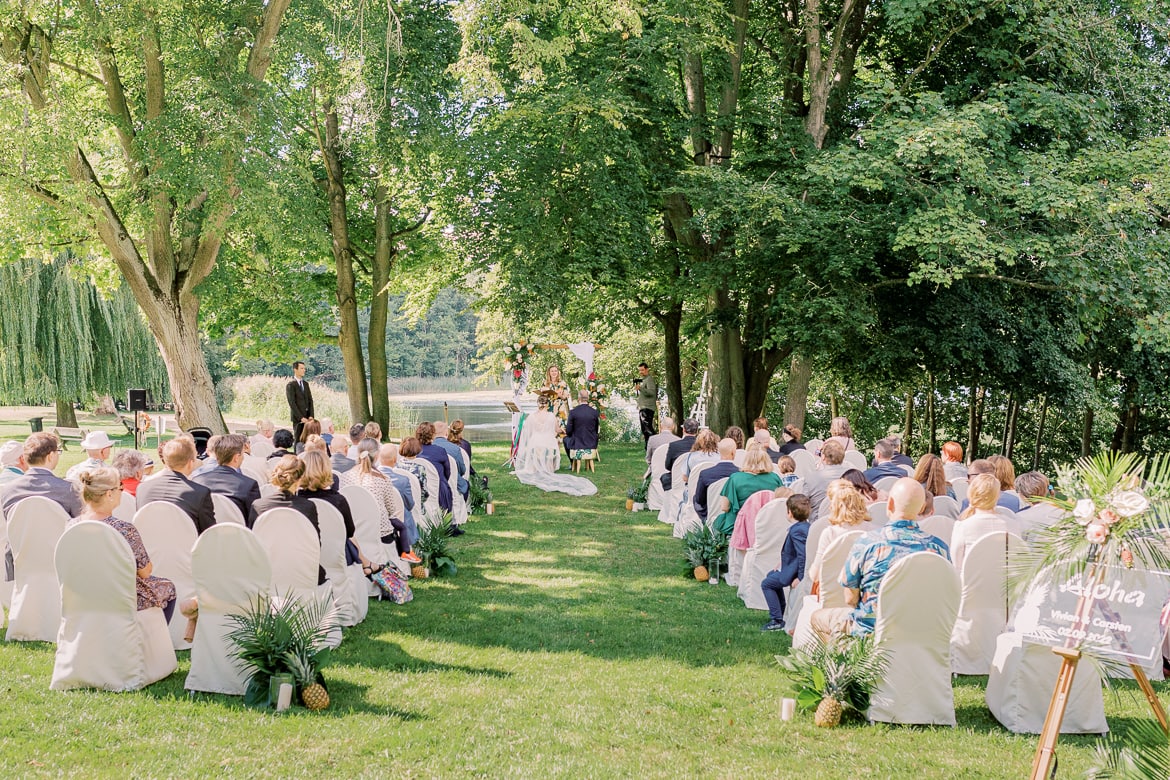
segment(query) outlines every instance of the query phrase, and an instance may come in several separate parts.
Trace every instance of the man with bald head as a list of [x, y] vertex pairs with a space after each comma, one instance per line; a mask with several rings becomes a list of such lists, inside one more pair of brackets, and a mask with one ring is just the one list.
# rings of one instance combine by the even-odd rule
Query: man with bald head
[[816, 610], [811, 617], [812, 628], [824, 637], [849, 631], [858, 636], [872, 633], [875, 626], [875, 610], [881, 581], [895, 562], [912, 553], [927, 551], [936, 553], [950, 560], [947, 544], [921, 530], [915, 520], [925, 501], [925, 493], [921, 484], [909, 477], [902, 477], [892, 486], [887, 504], [889, 522], [878, 530], [862, 537], [854, 544], [840, 578], [840, 584], [845, 587], [847, 607]]
[[734, 463], [734, 458], [736, 451], [736, 442], [729, 438], [724, 438], [717, 444], [720, 460], [714, 464], [703, 469], [698, 475], [694, 488], [692, 503], [700, 519], [706, 522], [708, 509], [708, 487], [720, 479], [728, 477], [739, 470]]

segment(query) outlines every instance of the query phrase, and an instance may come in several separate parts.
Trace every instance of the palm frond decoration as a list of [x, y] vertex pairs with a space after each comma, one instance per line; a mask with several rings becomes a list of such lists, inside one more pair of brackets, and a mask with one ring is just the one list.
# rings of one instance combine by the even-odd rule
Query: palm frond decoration
[[1164, 780], [1170, 776], [1170, 739], [1157, 722], [1152, 720], [1140, 720], [1131, 725], [1120, 735], [1115, 734], [1097, 743], [1093, 763], [1086, 775], [1091, 780]]

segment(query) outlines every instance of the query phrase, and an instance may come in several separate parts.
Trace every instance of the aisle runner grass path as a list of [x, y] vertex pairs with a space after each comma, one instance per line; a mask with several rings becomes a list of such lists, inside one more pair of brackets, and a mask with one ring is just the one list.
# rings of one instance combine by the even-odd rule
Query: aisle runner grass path
[[[636, 448], [607, 447], [595, 476], [600, 494], [578, 499], [519, 485], [502, 466], [505, 446], [476, 445], [476, 469], [490, 477], [498, 513], [474, 518], [467, 535], [453, 541], [460, 572], [452, 579], [416, 582], [415, 601], [403, 607], [373, 602], [367, 622], [351, 631], [326, 672], [333, 704], [321, 715], [299, 709], [282, 716], [247, 709], [235, 697], [187, 696], [182, 687], [189, 662], [181, 652], [179, 672], [144, 691], [127, 694], [48, 691], [54, 651], [50, 645], [0, 643], [0, 764], [6, 776], [227, 777], [560, 777], [997, 778], [1026, 776], [1036, 740], [1005, 733], [983, 706], [984, 678], [960, 678], [956, 686], [959, 729], [894, 728], [854, 724], [831, 731], [814, 728], [809, 714], [783, 724], [777, 713], [788, 688], [772, 657], [788, 650], [788, 636], [758, 632], [766, 613], [746, 610], [731, 588], [685, 580], [680, 543], [652, 513], [625, 512], [625, 489], [643, 467]], [[1130, 682], [1106, 702], [1114, 729], [1146, 713]], [[1062, 739], [1060, 777], [1081, 777], [1090, 756], [1092, 739]]]

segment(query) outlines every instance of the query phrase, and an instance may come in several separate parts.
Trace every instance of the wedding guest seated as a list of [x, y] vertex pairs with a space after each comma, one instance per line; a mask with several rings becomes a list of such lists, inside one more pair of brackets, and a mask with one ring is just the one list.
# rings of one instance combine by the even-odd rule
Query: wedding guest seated
[[[988, 474], [995, 477], [997, 484], [1003, 484], [999, 474], [997, 474], [996, 464], [989, 458], [972, 461], [968, 468], [970, 481], [979, 474]], [[1001, 487], [997, 505], [1013, 512], [1018, 512], [1021, 508], [1019, 500], [1014, 493], [1004, 493]], [[969, 506], [970, 499], [969, 495], [961, 502], [960, 511], [966, 511]], [[1014, 473], [1012, 479], [1014, 487]]]
[[360, 563], [368, 576], [373, 570], [369, 560], [362, 553], [355, 539], [355, 525], [351, 508], [347, 499], [339, 492], [337, 476], [332, 472], [329, 459], [322, 452], [311, 450], [305, 453], [301, 459], [304, 464], [304, 472], [297, 495], [307, 500], [320, 499], [337, 509], [342, 518], [347, 542], [346, 547], [346, 564]]
[[66, 472], [65, 479], [72, 482], [77, 482], [79, 476], [82, 471], [93, 470], [105, 466], [113, 448], [113, 442], [105, 431], [93, 431], [85, 436], [80, 445], [87, 455], [86, 459], [73, 466]]
[[[421, 448], [418, 457], [431, 463], [439, 474], [439, 485], [429, 487], [437, 492], [440, 509], [446, 512], [452, 511], [452, 497], [449, 486], [450, 472], [450, 466], [447, 452], [433, 443], [435, 434], [434, 425], [430, 422], [425, 421], [418, 424], [416, 428], [415, 436]], [[464, 532], [457, 527], [453, 527], [452, 534], [460, 535]]]
[[889, 522], [878, 530], [860, 538], [853, 546], [839, 580], [844, 589], [847, 607], [819, 609], [811, 615], [813, 631], [826, 638], [839, 633], [850, 633], [860, 636], [871, 634], [875, 627], [875, 610], [881, 581], [895, 562], [912, 553], [927, 551], [949, 558], [947, 545], [921, 530], [915, 520], [924, 501], [924, 491], [921, 485], [909, 477], [902, 477], [892, 487], [887, 505]]
[[720, 460], [714, 464], [702, 470], [698, 476], [691, 492], [693, 505], [698, 516], [705, 523], [707, 519], [708, 508], [707, 501], [708, 488], [717, 481], [739, 471], [738, 467], [733, 462], [736, 448], [733, 439], [726, 438], [718, 441], [717, 449]]
[[[893, 457], [893, 462], [898, 465], [913, 468], [915, 465], [911, 457], [903, 452], [903, 443], [901, 437], [894, 435], [889, 437], [893, 443], [895, 451]], [[903, 470], [903, 475], [906, 473]]]
[[464, 437], [465, 423], [460, 419], [456, 419], [449, 425], [448, 432], [448, 440], [457, 445], [462, 449], [465, 455], [469, 470], [469, 481], [476, 473], [472, 461], [472, 446], [469, 440]]
[[796, 586], [805, 569], [806, 545], [809, 526], [808, 519], [812, 508], [806, 495], [798, 494], [787, 498], [787, 509], [791, 525], [782, 548], [780, 566], [768, 574], [761, 582], [761, 588], [768, 607], [770, 619], [761, 630], [766, 632], [785, 629], [784, 615], [787, 606], [783, 588]]
[[404, 508], [403, 520], [405, 528], [407, 545], [412, 545], [418, 538], [417, 522], [415, 517], [414, 484], [418, 480], [408, 471], [398, 469], [399, 446], [389, 443], [381, 446], [378, 453], [378, 469], [393, 485], [398, 492], [403, 502]]
[[328, 448], [332, 448], [332, 441], [335, 434], [334, 424], [331, 418], [325, 417], [320, 419], [321, 435]]
[[1050, 486], [1048, 478], [1042, 472], [1033, 471], [1018, 475], [1015, 482], [1016, 490], [1026, 507], [1016, 515], [1022, 534], [1026, 540], [1037, 530], [1051, 526], [1065, 515], [1063, 510], [1044, 500], [1050, 496]]
[[[254, 515], [249, 522], [249, 527], [264, 513], [277, 508], [290, 508], [305, 516], [313, 527], [320, 543], [319, 519], [316, 506], [307, 498], [299, 494], [301, 483], [305, 473], [304, 463], [294, 455], [284, 455], [275, 465], [270, 476], [270, 484], [277, 488], [277, 492], [257, 499], [253, 504]], [[325, 584], [327, 577], [324, 568], [319, 565], [317, 585]], [[281, 565], [281, 561], [271, 561], [274, 568]]]
[[349, 430], [349, 435], [350, 445], [345, 455], [356, 463], [357, 453], [357, 446], [365, 436], [365, 425], [362, 423], [354, 423]]
[[[851, 483], [843, 479], [834, 481], [828, 486], [827, 493], [829, 504], [827, 514], [816, 522], [820, 523], [823, 519], [826, 525], [819, 535], [816, 549], [812, 551], [812, 561], [808, 568], [808, 575], [813, 583], [821, 583], [823, 561], [826, 552], [834, 541], [845, 534], [859, 530], [867, 533], [873, 529], [864, 499]], [[834, 578], [838, 573], [830, 573]]]
[[691, 451], [679, 457], [684, 463], [682, 474], [683, 481], [688, 483], [692, 469], [703, 463], [712, 463], [719, 460], [718, 445], [720, 440], [713, 431], [704, 429], [694, 439]]
[[582, 389], [578, 395], [578, 403], [569, 411], [565, 424], [565, 435], [563, 439], [563, 443], [567, 456], [572, 459], [574, 451], [595, 451], [599, 445], [600, 423], [600, 414], [589, 402], [590, 398], [588, 390]]
[[[31, 434], [23, 443], [23, 457], [27, 467], [25, 473], [8, 481], [4, 488], [1, 507], [5, 518], [10, 519], [12, 510], [24, 498], [39, 496], [55, 501], [72, 517], [78, 516], [83, 510], [83, 503], [75, 483], [56, 477], [52, 472], [58, 465], [61, 448], [59, 439], [53, 433], [41, 432]], [[14, 581], [14, 565], [11, 550], [5, 541], [5, 555], [6, 581]]]
[[305, 442], [297, 445], [299, 449], [298, 456], [303, 455], [305, 452], [314, 451], [322, 453], [329, 457], [329, 449], [323, 437], [319, 435], [313, 434], [308, 437]]
[[202, 471], [192, 476], [192, 481], [206, 487], [212, 492], [226, 496], [238, 507], [248, 527], [252, 527], [256, 516], [253, 510], [253, 505], [261, 496], [258, 483], [253, 479], [243, 474], [240, 469], [243, 462], [247, 438], [241, 434], [227, 434], [214, 437], [209, 442], [209, 449], [214, 465], [210, 470]]
[[358, 444], [357, 466], [341, 476], [341, 485], [359, 485], [372, 494], [379, 509], [379, 533], [383, 544], [394, 543], [400, 558], [412, 564], [422, 562], [411, 550], [406, 533], [404, 522], [405, 507], [402, 497], [388, 478], [378, 470], [375, 464], [379, 447], [377, 440], [366, 437]]
[[949, 483], [956, 479], [968, 477], [968, 471], [963, 462], [964, 449], [958, 442], [948, 441], [942, 445], [941, 452], [946, 478]]
[[666, 445], [667, 453], [664, 464], [666, 470], [660, 479], [664, 489], [668, 492], [671, 488], [672, 474], [671, 470], [675, 461], [683, 454], [691, 451], [700, 427], [698, 421], [693, 418], [687, 418], [683, 424], [683, 437]]
[[818, 469], [804, 477], [804, 494], [808, 496], [813, 508], [813, 520], [817, 519], [820, 504], [824, 500], [828, 484], [834, 480], [842, 477], [851, 467], [843, 463], [845, 448], [839, 441], [829, 440], [823, 444], [820, 453], [821, 465]]
[[166, 443], [162, 449], [162, 458], [166, 467], [160, 474], [140, 483], [136, 495], [136, 505], [138, 509], [153, 501], [164, 501], [178, 505], [192, 520], [199, 534], [215, 524], [214, 507], [211, 496], [211, 490], [203, 485], [191, 481], [189, 477], [197, 465], [195, 442], [190, 436], [182, 435]]
[[994, 473], [1000, 484], [1001, 498], [1007, 497], [1008, 501], [1000, 503], [1015, 512], [1028, 508], [1015, 491], [1015, 483], [1016, 475], [1011, 460], [1005, 456], [996, 453], [987, 458], [994, 468]]
[[846, 417], [833, 417], [830, 423], [830, 437], [825, 442], [834, 441], [840, 444], [845, 452], [846, 451], [857, 449], [850, 423]]
[[862, 472], [856, 469], [849, 469], [842, 473], [841, 478], [850, 483], [853, 487], [862, 497], [865, 502], [869, 504], [885, 499], [885, 494], [880, 491], [871, 483], [866, 478]]
[[738, 426], [733, 425], [728, 427], [724, 433], [723, 438], [729, 438], [736, 442], [736, 446], [737, 450], [744, 450], [746, 445], [746, 440], [744, 430]]
[[[324, 440], [321, 435], [322, 429], [320, 421], [313, 419], [309, 419], [302, 427], [300, 440], [295, 443], [295, 454], [301, 454], [304, 450], [305, 443], [312, 437], [316, 437], [324, 443]], [[328, 446], [326, 443], [326, 450], [328, 453]]]
[[4, 489], [4, 485], [24, 474], [27, 466], [24, 460], [23, 447], [22, 443], [11, 439], [0, 446], [0, 497]]
[[368, 421], [363, 429], [363, 439], [368, 439], [380, 445], [383, 433], [379, 424], [375, 421]]
[[348, 457], [347, 453], [351, 447], [349, 437], [335, 434], [330, 462], [332, 470], [337, 474], [344, 473], [352, 468], [357, 464], [354, 460]]
[[430, 498], [430, 490], [433, 486], [429, 489], [426, 469], [416, 461], [421, 452], [421, 446], [417, 438], [412, 436], [404, 438], [399, 446], [398, 469], [407, 471], [418, 480], [420, 487], [420, 503], [426, 504]]
[[435, 432], [433, 443], [444, 450], [454, 461], [458, 471], [456, 485], [459, 494], [466, 499], [469, 493], [469, 487], [467, 465], [462, 455], [462, 448], [450, 441], [447, 437], [449, 430], [447, 423], [440, 421], [433, 422]]
[[780, 478], [774, 471], [772, 462], [763, 448], [753, 447], [746, 454], [741, 470], [730, 475], [721, 493], [721, 497], [726, 499], [727, 509], [716, 517], [712, 524], [712, 529], [725, 536], [729, 536], [734, 529], [736, 516], [744, 502], [753, 494], [762, 490], [772, 491], [781, 486]]
[[[760, 430], [764, 431], [767, 435], [768, 440], [767, 447], [771, 452], [779, 452], [779, 445], [771, 435], [769, 429], [768, 419], [764, 417], [758, 417], [753, 422], [753, 434], [757, 436]], [[775, 458], [772, 459], [775, 463]]]
[[122, 450], [113, 458], [112, 467], [118, 470], [124, 492], [136, 497], [137, 488], [145, 476], [145, 470], [148, 460], [147, 456], [137, 450]]
[[[214, 448], [220, 437], [218, 434], [208, 438], [205, 444], [204, 455], [198, 459], [194, 469], [188, 477], [193, 480], [200, 474], [210, 471], [218, 466], [218, 464], [212, 455]], [[197, 452], [198, 450], [198, 441], [196, 441]]]
[[961, 576], [966, 550], [986, 534], [1003, 532], [1019, 534], [1019, 523], [1014, 519], [1008, 519], [996, 512], [997, 503], [1000, 496], [999, 482], [993, 474], [978, 474], [970, 478], [968, 489], [969, 508], [962, 513], [953, 527], [950, 546], [952, 559], [956, 569]]
[[945, 495], [951, 498], [955, 498], [953, 490], [947, 482], [945, 475], [945, 468], [942, 460], [930, 452], [921, 457], [913, 476], [915, 480], [922, 484], [927, 491], [933, 495]]
[[788, 455], [782, 455], [776, 462], [776, 470], [781, 480], [783, 486], [794, 489], [801, 482], [801, 478], [796, 473], [796, 464], [794, 459]]
[[250, 444], [253, 446], [268, 447], [275, 446], [272, 441], [275, 431], [275, 426], [272, 420], [266, 419], [260, 419], [256, 421], [257, 433], [250, 437]]
[[676, 427], [675, 421], [670, 416], [665, 416], [661, 418], [659, 425], [659, 432], [654, 434], [647, 439], [645, 461], [649, 464], [654, 451], [660, 446], [666, 445], [678, 440], [680, 437], [675, 433]]
[[283, 428], [275, 431], [272, 441], [274, 448], [273, 452], [268, 456], [268, 460], [273, 461], [278, 461], [288, 455], [294, 454], [294, 439], [293, 432]]
[[129, 546], [135, 560], [136, 576], [135, 584], [137, 599], [137, 610], [141, 611], [157, 607], [162, 608], [165, 619], [169, 622], [173, 612], [176, 598], [176, 590], [173, 581], [152, 575], [153, 567], [139, 532], [133, 524], [113, 517], [113, 511], [120, 502], [123, 490], [119, 471], [113, 468], [99, 467], [79, 474], [81, 497], [84, 502], [84, 509], [77, 517], [75, 522], [86, 521], [96, 521], [105, 523], [121, 534]]
[[794, 450], [801, 449], [806, 449], [802, 443], [802, 430], [798, 427], [790, 424], [783, 427], [781, 441], [778, 452], [782, 455], [790, 455]]
[[893, 439], [888, 437], [880, 440], [874, 445], [874, 465], [864, 471], [864, 476], [869, 482], [874, 483], [883, 478], [888, 477], [900, 478], [906, 476], [906, 471], [893, 461], [896, 451]]

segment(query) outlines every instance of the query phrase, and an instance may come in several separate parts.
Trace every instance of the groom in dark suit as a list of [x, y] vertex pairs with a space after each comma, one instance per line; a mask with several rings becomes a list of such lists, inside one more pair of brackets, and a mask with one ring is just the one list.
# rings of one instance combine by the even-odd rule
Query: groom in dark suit
[[565, 428], [566, 434], [563, 440], [566, 452], [571, 459], [573, 450], [592, 450], [597, 448], [599, 441], [599, 432], [600, 416], [598, 411], [588, 403], [589, 399], [588, 391], [580, 390], [578, 404], [569, 412]]
[[311, 390], [308, 384], [304, 379], [305, 369], [305, 364], [299, 360], [292, 364], [295, 378], [286, 385], [286, 396], [290, 409], [290, 415], [294, 430], [294, 441], [300, 441], [302, 430], [306, 422], [314, 416], [313, 400]]

